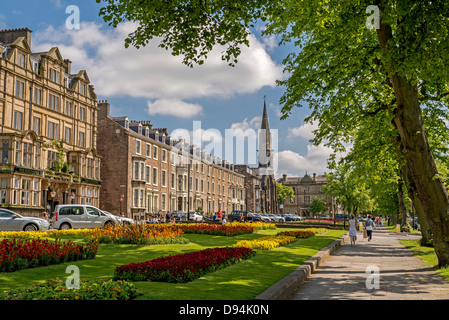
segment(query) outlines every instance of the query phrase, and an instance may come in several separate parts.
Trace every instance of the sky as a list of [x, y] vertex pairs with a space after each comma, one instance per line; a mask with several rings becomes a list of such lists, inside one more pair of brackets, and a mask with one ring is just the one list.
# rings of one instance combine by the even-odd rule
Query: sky
[[[253, 153], [245, 147], [245, 157], [226, 154], [225, 149], [219, 149], [217, 143], [225, 143], [226, 132], [235, 132], [260, 129], [264, 100], [266, 101], [270, 129], [274, 132], [276, 157], [276, 175], [303, 176], [305, 172], [321, 174], [330, 171], [326, 167], [330, 150], [323, 145], [315, 146], [308, 141], [313, 137], [314, 124], [304, 123], [304, 118], [311, 112], [306, 108], [295, 108], [288, 119], [280, 120], [282, 107], [279, 102], [285, 88], [276, 85], [276, 80], [285, 79], [288, 75], [283, 72], [282, 62], [288, 53], [297, 49], [292, 46], [278, 46], [275, 37], [260, 37], [261, 28], [255, 27], [250, 37], [250, 47], [244, 47], [236, 67], [231, 67], [221, 60], [221, 48], [214, 48], [203, 65], [190, 68], [181, 63], [183, 57], [176, 57], [164, 49], [158, 48], [156, 41], [141, 49], [124, 48], [124, 38], [136, 28], [132, 22], [124, 22], [115, 29], [108, 26], [98, 14], [103, 4], [97, 4], [95, 0], [2, 0], [0, 4], [0, 29], [28, 28], [33, 31], [31, 47], [32, 52], [48, 51], [52, 47], [58, 47], [63, 57], [72, 61], [72, 74], [85, 69], [100, 100], [107, 100], [111, 105], [111, 116], [127, 116], [132, 120], [150, 120], [154, 128], [167, 128], [168, 133], [174, 137], [182, 136], [189, 140], [188, 133], [201, 132], [203, 141], [202, 147], [223, 159], [232, 160], [237, 164], [245, 163], [253, 166]], [[79, 10], [79, 29], [72, 28], [76, 14], [72, 6]]]

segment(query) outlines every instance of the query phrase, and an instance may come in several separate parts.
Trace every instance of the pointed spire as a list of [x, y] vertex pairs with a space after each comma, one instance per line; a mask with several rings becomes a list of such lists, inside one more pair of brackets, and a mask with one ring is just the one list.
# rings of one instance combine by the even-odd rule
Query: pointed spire
[[263, 115], [262, 120], [261, 129], [268, 129], [269, 131], [268, 117], [267, 113], [266, 100], [266, 96], [264, 96], [264, 102]]

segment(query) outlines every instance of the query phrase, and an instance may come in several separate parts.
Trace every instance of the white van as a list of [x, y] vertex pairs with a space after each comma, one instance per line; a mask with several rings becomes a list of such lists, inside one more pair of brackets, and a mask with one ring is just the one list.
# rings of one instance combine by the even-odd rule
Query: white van
[[62, 230], [82, 228], [92, 228], [99, 227], [112, 226], [116, 223], [113, 218], [105, 214], [99, 209], [95, 207], [88, 205], [83, 205], [67, 204], [65, 205], [57, 205], [55, 209], [55, 220], [53, 228]]

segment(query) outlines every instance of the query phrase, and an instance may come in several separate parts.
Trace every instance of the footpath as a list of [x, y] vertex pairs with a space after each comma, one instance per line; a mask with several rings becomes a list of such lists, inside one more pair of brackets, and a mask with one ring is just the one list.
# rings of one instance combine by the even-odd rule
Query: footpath
[[436, 273], [409, 250], [399, 243], [399, 239], [419, 239], [420, 236], [398, 234], [389, 232], [383, 227], [373, 231], [373, 237], [370, 242], [362, 236], [362, 232], [358, 232], [356, 243], [354, 247], [347, 241], [320, 265], [290, 298], [292, 300], [432, 300], [449, 299], [449, 283]]

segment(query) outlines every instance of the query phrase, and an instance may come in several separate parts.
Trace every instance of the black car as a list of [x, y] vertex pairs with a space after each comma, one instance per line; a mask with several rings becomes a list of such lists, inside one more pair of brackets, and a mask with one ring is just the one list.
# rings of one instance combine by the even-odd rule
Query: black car
[[228, 221], [233, 222], [239, 222], [241, 218], [240, 218], [242, 213], [244, 222], [253, 221], [253, 213], [245, 211], [239, 210], [233, 210], [228, 216]]

